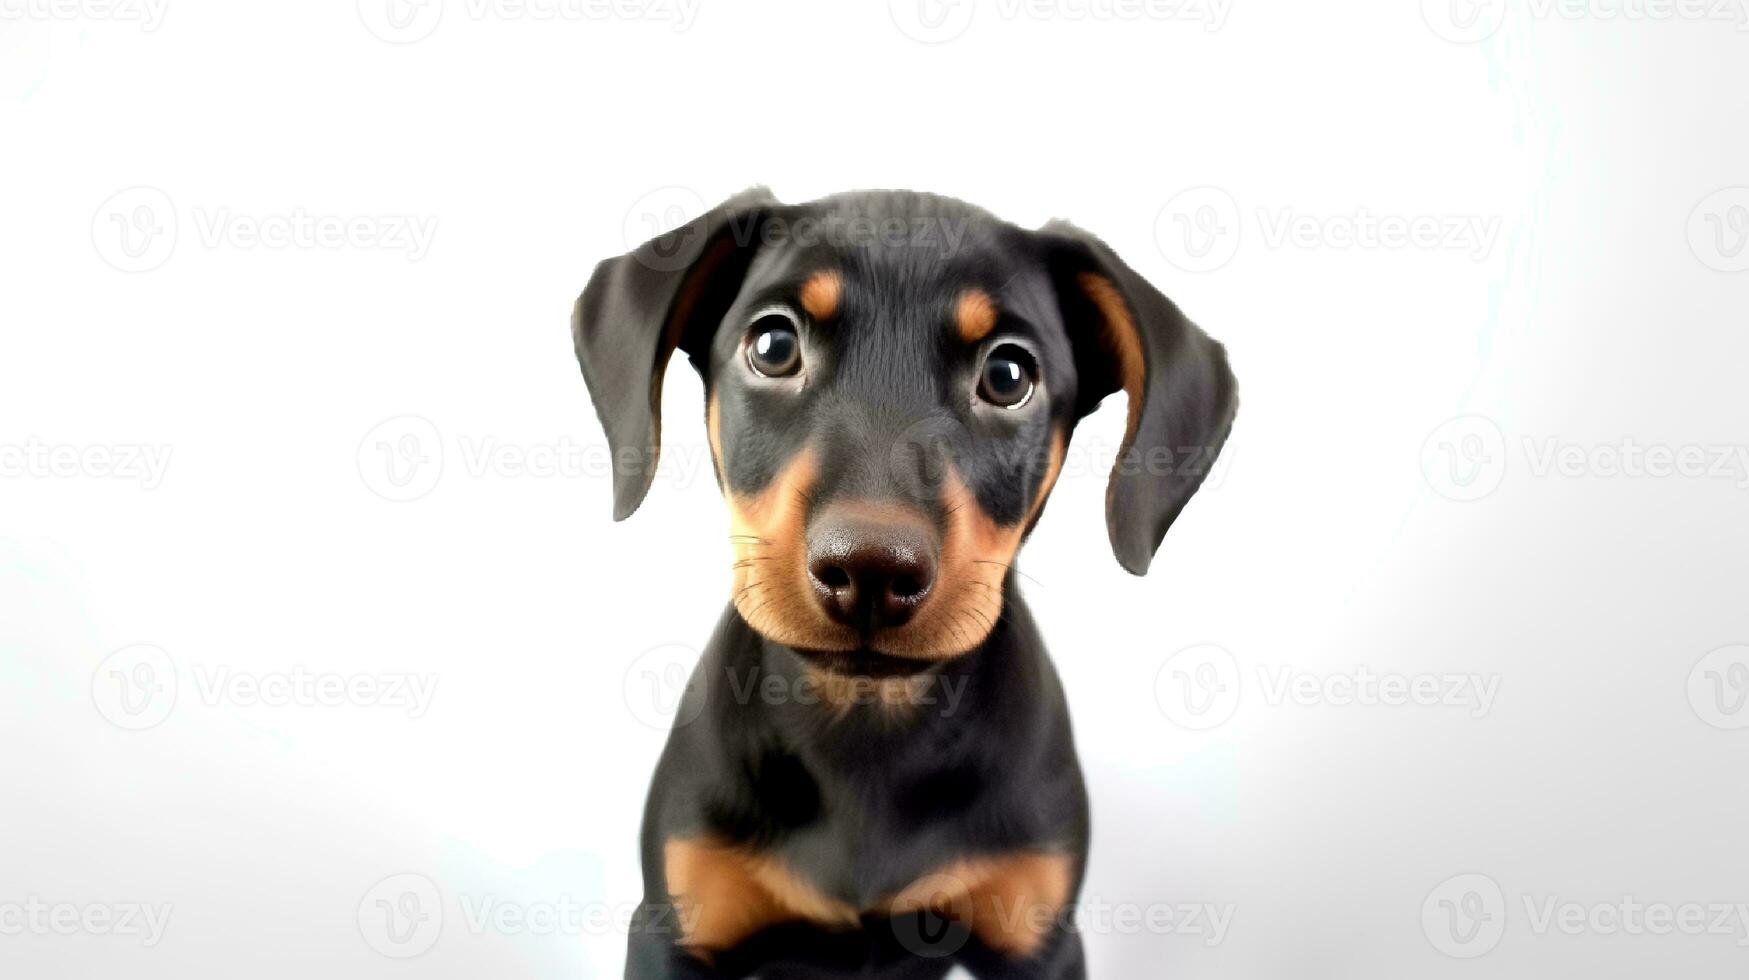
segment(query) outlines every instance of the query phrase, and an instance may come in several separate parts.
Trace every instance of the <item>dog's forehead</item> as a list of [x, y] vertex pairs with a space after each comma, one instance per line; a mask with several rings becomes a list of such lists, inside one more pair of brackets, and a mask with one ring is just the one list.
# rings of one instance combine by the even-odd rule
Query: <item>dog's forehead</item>
[[989, 313], [1008, 312], [1044, 330], [1056, 322], [1056, 309], [1048, 277], [1025, 232], [967, 204], [930, 195], [884, 192], [833, 198], [780, 211], [768, 220], [761, 248], [749, 270], [743, 300], [753, 304], [784, 293], [799, 294], [810, 283], [823, 285], [835, 326], [845, 327], [844, 340], [919, 342], [950, 326], [970, 293], [988, 300]]

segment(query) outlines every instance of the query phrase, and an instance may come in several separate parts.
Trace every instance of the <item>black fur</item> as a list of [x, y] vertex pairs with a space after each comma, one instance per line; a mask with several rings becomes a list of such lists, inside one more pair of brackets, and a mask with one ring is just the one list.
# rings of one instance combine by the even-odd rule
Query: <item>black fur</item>
[[[862, 193], [789, 207], [755, 189], [674, 232], [598, 267], [578, 303], [572, 326], [584, 375], [615, 454], [615, 519], [630, 515], [647, 492], [656, 456], [661, 375], [674, 350], [686, 352], [718, 406], [725, 491], [757, 495], [806, 444], [819, 462], [818, 479], [807, 495], [810, 513], [836, 499], [900, 500], [945, 527], [941, 469], [950, 464], [994, 524], [1017, 526], [1042, 505], [1053, 433], [1066, 434], [1122, 382], [1100, 312], [1077, 283], [1088, 272], [1113, 283], [1134, 322], [1148, 367], [1139, 424], [1111, 479], [1107, 517], [1114, 551], [1124, 567], [1140, 575], [1223, 443], [1236, 405], [1224, 351], [1099, 241], [1065, 224], [1028, 232], [954, 200], [903, 192]], [[1047, 847], [1072, 856], [1077, 894], [1089, 837], [1087, 805], [1063, 692], [1009, 568], [1001, 615], [971, 652], [935, 663], [865, 651], [831, 654], [787, 648], [758, 635], [731, 604], [704, 653], [651, 787], [642, 834], [647, 894], [631, 937], [627, 977], [822, 976], [940, 977], [957, 961], [980, 977], [1076, 977], [1084, 975], [1079, 935], [1063, 921], [1033, 958], [1015, 961], [984, 947], [961, 927], [926, 914], [908, 921], [867, 915], [860, 931], [779, 925], [706, 963], [676, 947], [678, 921], [665, 885], [662, 848], [670, 839], [707, 837], [770, 854], [825, 894], [864, 910], [957, 859]], [[795, 305], [802, 282], [824, 268], [843, 277], [838, 315], [803, 331], [809, 383], [799, 393], [750, 382], [741, 354], [750, 315], [773, 301]], [[809, 666], [841, 673], [922, 675], [932, 700], [899, 718], [865, 706], [845, 713], [795, 697]], [[972, 400], [981, 353], [1003, 337], [1022, 344], [1038, 359], [1043, 403], [1031, 412], [994, 412]], [[953, 303], [970, 286], [994, 296], [1001, 316], [989, 342], [967, 345], [950, 329]]]

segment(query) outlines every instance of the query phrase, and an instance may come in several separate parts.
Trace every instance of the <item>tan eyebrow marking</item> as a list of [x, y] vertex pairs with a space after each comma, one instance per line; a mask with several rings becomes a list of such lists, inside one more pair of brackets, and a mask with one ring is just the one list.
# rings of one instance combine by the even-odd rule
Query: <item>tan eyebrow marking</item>
[[814, 320], [828, 320], [837, 313], [842, 292], [842, 276], [835, 270], [822, 270], [813, 274], [801, 287], [798, 297], [803, 308]]
[[962, 293], [955, 306], [954, 325], [961, 340], [968, 343], [976, 343], [988, 335], [996, 326], [997, 312], [993, 299], [981, 289], [972, 288]]

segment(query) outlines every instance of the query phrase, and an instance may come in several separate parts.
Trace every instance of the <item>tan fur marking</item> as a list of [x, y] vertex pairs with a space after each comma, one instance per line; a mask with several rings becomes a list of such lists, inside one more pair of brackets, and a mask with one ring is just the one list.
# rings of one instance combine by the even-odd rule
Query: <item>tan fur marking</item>
[[[831, 929], [851, 929], [860, 925], [861, 915], [851, 904], [828, 895], [771, 856], [745, 847], [699, 838], [666, 840], [663, 857], [666, 889], [677, 907], [682, 946], [702, 958], [730, 949], [764, 929], [787, 922], [805, 922]], [[963, 923], [988, 946], [1018, 960], [1033, 955], [1059, 919], [1070, 896], [1073, 880], [1073, 860], [1066, 854], [1048, 851], [1022, 851], [958, 860], [924, 876], [869, 911], [894, 916], [929, 910]]]
[[815, 464], [811, 450], [804, 449], [758, 494], [742, 494], [730, 487], [721, 436], [719, 402], [714, 391], [707, 405], [707, 427], [719, 479], [730, 509], [730, 541], [735, 558], [733, 565], [732, 600], [746, 622], [765, 637], [784, 645], [822, 651], [848, 651], [857, 646], [854, 634], [828, 619], [815, 601], [805, 580], [806, 549], [805, 534], [807, 494], [815, 481]]
[[885, 720], [895, 722], [905, 721], [918, 706], [936, 679], [932, 672], [925, 672], [906, 677], [882, 678], [863, 676], [847, 676], [820, 669], [809, 663], [804, 674], [809, 690], [823, 703], [830, 707], [836, 720], [842, 720], [858, 707], [877, 707]]
[[827, 896], [772, 858], [747, 849], [700, 839], [671, 839], [664, 844], [665, 885], [679, 912], [683, 946], [701, 956], [726, 950], [765, 928], [784, 922], [805, 921], [833, 928], [849, 928], [859, 923], [858, 913], [848, 905]]
[[1116, 287], [1109, 279], [1095, 273], [1081, 273], [1079, 283], [1101, 314], [1103, 323], [1102, 340], [1117, 362], [1119, 378], [1128, 398], [1128, 412], [1126, 432], [1121, 449], [1126, 452], [1133, 441], [1140, 420], [1146, 374], [1146, 365], [1141, 340], [1127, 305]]
[[[707, 404], [707, 428], [719, 479], [729, 503], [734, 564], [732, 597], [744, 620], [758, 632], [777, 643], [809, 650], [847, 652], [860, 645], [856, 633], [830, 620], [818, 604], [806, 579], [806, 497], [817, 477], [812, 451], [804, 449], [759, 494], [736, 493], [727, 483], [718, 399], [713, 392]], [[951, 464], [945, 474], [944, 501], [949, 513], [935, 585], [911, 622], [901, 627], [877, 632], [870, 645], [888, 655], [940, 661], [964, 654], [982, 643], [1003, 612], [1002, 584], [1027, 529], [1033, 524], [1060, 474], [1066, 448], [1064, 431], [1054, 432], [1044, 475], [1026, 516], [1018, 525], [999, 525], [984, 512]], [[890, 684], [873, 692], [824, 681], [817, 688], [822, 700], [841, 715], [856, 705], [853, 695], [895, 711], [917, 704], [919, 693], [913, 685]], [[833, 506], [857, 508], [876, 516], [906, 514], [901, 507], [877, 502], [845, 502]]]
[[963, 923], [988, 946], [1016, 959], [1033, 955], [1055, 925], [1069, 897], [1073, 875], [1071, 858], [1061, 853], [1030, 851], [960, 860], [918, 880], [887, 902], [886, 911], [895, 916], [928, 909]]
[[1047, 469], [1025, 519], [1014, 525], [1000, 525], [984, 511], [953, 465], [946, 468], [943, 500], [949, 512], [935, 589], [906, 630], [880, 649], [896, 655], [941, 659], [960, 655], [981, 644], [1003, 612], [1003, 582], [1027, 530], [1038, 514], [1059, 476], [1065, 453], [1064, 433], [1057, 429], [1053, 434]]
[[816, 321], [826, 321], [836, 315], [842, 294], [842, 277], [836, 270], [822, 270], [813, 274], [801, 287], [799, 299], [804, 310]]
[[966, 343], [976, 343], [988, 335], [996, 327], [997, 313], [993, 299], [981, 289], [969, 289], [961, 294], [955, 306], [954, 324], [959, 338]]

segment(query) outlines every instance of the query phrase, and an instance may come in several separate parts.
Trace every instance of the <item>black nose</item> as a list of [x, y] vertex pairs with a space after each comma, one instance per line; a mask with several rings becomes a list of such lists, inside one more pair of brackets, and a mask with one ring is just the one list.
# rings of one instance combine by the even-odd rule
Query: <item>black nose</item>
[[919, 516], [868, 509], [829, 507], [816, 517], [808, 533], [808, 569], [817, 597], [828, 616], [865, 634], [875, 629], [906, 623], [928, 595], [936, 574], [936, 532]]

